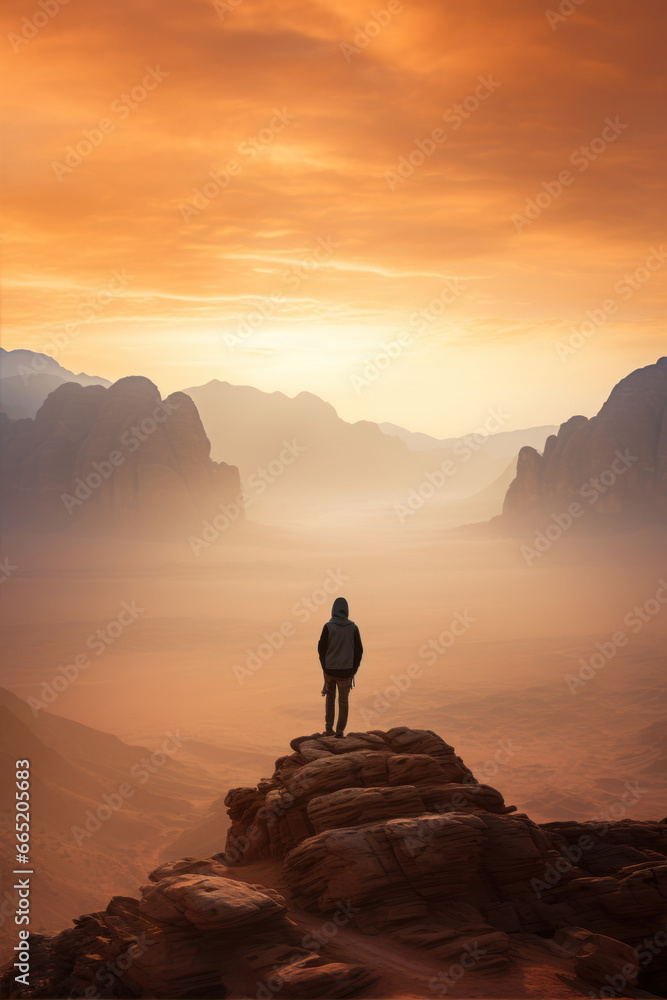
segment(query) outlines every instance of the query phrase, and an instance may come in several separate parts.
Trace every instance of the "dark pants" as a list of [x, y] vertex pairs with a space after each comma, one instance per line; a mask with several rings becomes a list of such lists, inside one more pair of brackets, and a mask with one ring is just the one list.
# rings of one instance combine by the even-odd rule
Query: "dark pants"
[[327, 730], [333, 729], [336, 695], [336, 689], [338, 689], [339, 702], [338, 707], [338, 719], [336, 727], [336, 732], [343, 732], [348, 721], [348, 705], [349, 693], [351, 689], [353, 678], [341, 678], [324, 672], [324, 687], [323, 692], [326, 696], [325, 711], [325, 726]]

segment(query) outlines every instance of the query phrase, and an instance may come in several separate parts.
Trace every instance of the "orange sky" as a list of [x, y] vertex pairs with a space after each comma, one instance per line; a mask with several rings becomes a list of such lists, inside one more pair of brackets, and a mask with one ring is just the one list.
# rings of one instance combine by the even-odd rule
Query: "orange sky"
[[[112, 377], [146, 373], [164, 392], [218, 378], [289, 392], [310, 389], [332, 402], [346, 419], [384, 419], [443, 435], [466, 432], [500, 404], [512, 415], [507, 429], [595, 412], [619, 377], [665, 353], [664, 318], [667, 264], [650, 252], [665, 243], [664, 0], [557, 0], [566, 13], [556, 20], [543, 0], [379, 0], [374, 7], [358, 0], [120, 0], [98, 3], [88, 0], [6, 0], [3, 33], [5, 85], [4, 345], [50, 352], [64, 367]], [[376, 379], [364, 378], [364, 362], [403, 334], [397, 356]], [[597, 319], [582, 347], [561, 361], [555, 349], [586, 321], [589, 309]], [[540, 191], [543, 207], [531, 223], [516, 222]], [[208, 174], [232, 168], [224, 191]], [[555, 180], [566, 169], [570, 179], [554, 199]], [[191, 200], [209, 182], [209, 204]], [[81, 163], [65, 154], [83, 141]], [[365, 43], [355, 30], [373, 19]], [[395, 177], [402, 156], [408, 178]]]

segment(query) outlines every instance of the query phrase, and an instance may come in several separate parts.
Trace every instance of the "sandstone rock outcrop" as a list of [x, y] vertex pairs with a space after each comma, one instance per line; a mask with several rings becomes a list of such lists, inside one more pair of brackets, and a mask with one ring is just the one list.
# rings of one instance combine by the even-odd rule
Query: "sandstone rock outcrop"
[[263, 781], [255, 788], [232, 788], [225, 800], [232, 821], [226, 854], [233, 863], [244, 863], [267, 856], [280, 857], [318, 831], [332, 829], [366, 820], [444, 811], [457, 804], [474, 808], [476, 802], [490, 812], [511, 812], [513, 807], [506, 807], [500, 793], [486, 785], [480, 785], [452, 748], [431, 733], [398, 728], [386, 733], [376, 732], [349, 734], [344, 741], [329, 737], [303, 737], [291, 741], [294, 754], [278, 759], [273, 777]]
[[554, 942], [570, 954], [576, 957], [574, 968], [575, 975], [587, 984], [609, 988], [611, 980], [614, 984], [615, 993], [620, 996], [628, 986], [632, 988], [636, 985], [640, 969], [639, 955], [635, 949], [614, 939], [598, 934], [592, 933], [583, 928], [559, 929], [554, 936]]
[[543, 824], [542, 827], [563, 856], [579, 854], [578, 865], [593, 875], [609, 875], [627, 868], [638, 870], [649, 868], [667, 855], [667, 822], [654, 822], [623, 819], [612, 823], [596, 822], [556, 821]]
[[575, 416], [561, 425], [558, 434], [548, 437], [543, 454], [530, 447], [523, 447], [519, 454], [516, 477], [508, 489], [503, 510], [504, 522], [542, 522], [551, 515], [566, 513], [571, 502], [578, 504], [582, 511], [574, 516], [574, 524], [594, 520], [633, 525], [649, 522], [667, 523], [667, 357], [662, 357], [654, 364], [634, 371], [617, 385], [595, 418]]
[[[508, 975], [525, 960], [527, 946], [560, 962], [558, 978], [577, 993], [619, 987], [619, 996], [638, 996], [667, 973], [667, 820], [537, 824], [505, 804], [499, 791], [480, 783], [451, 747], [433, 732], [403, 728], [352, 734], [342, 740], [315, 735], [292, 740], [292, 753], [277, 760], [274, 774], [253, 788], [231, 789], [226, 800], [232, 821], [224, 851], [209, 859], [187, 858], [165, 863], [150, 874], [139, 899], [115, 896], [105, 910], [79, 918], [73, 927], [52, 938], [30, 937], [35, 985], [25, 991], [11, 987], [11, 970], [5, 968], [6, 995], [17, 997], [86, 996], [91, 988], [101, 997], [213, 998], [217, 997], [308, 998], [356, 996], [382, 975], [382, 955], [408, 954], [408, 968], [422, 968], [433, 992], [464, 974]], [[257, 864], [270, 886], [244, 881], [244, 867]], [[355, 950], [364, 955], [363, 964], [348, 961]], [[362, 946], [361, 940], [382, 942], [375, 949]]]
[[625, 821], [607, 824], [552, 823], [540, 826], [505, 804], [500, 792], [479, 782], [452, 749], [434, 733], [398, 728], [388, 732], [352, 733], [345, 740], [316, 736], [292, 740], [293, 754], [278, 759], [273, 776], [252, 788], [232, 789], [225, 800], [232, 820], [223, 857], [228, 864], [243, 865], [264, 857], [283, 858], [283, 873], [292, 898], [305, 909], [327, 916], [345, 898], [354, 907], [353, 926], [366, 933], [387, 933], [440, 954], [459, 953], [474, 941], [487, 941], [488, 951], [480, 967], [500, 968], [509, 961], [513, 932], [551, 936], [558, 928], [579, 927], [633, 946], [664, 931], [667, 908], [667, 823]]
[[48, 396], [34, 419], [10, 420], [0, 413], [0, 437], [3, 472], [2, 499], [6, 528], [46, 531], [59, 530], [75, 524], [87, 530], [180, 538], [190, 531], [201, 531], [202, 521], [219, 513], [219, 505], [231, 502], [241, 490], [237, 468], [210, 460], [210, 445], [193, 401], [180, 391], [162, 400], [156, 386], [144, 377], [127, 377], [108, 387], [65, 383]]
[[221, 866], [214, 861], [187, 859], [182, 864], [193, 863], [199, 874], [163, 875], [160, 869], [150, 875], [151, 883], [142, 888], [142, 898], [114, 897], [105, 910], [75, 919], [75, 926], [48, 940], [36, 934], [31, 939], [33, 967], [31, 990], [10, 989], [3, 995], [41, 997], [103, 997], [222, 998], [228, 996], [256, 996], [266, 982], [264, 997], [343, 997], [357, 993], [378, 978], [361, 967], [323, 961], [301, 928], [288, 917], [285, 900], [274, 890], [220, 876]]
[[[277, 996], [345, 996], [373, 982], [375, 977], [362, 968], [321, 961], [319, 955], [304, 945], [308, 938], [287, 915], [287, 903], [275, 890], [211, 874], [221, 867], [213, 860], [206, 873], [206, 863], [198, 862], [198, 874], [160, 875], [159, 871], [152, 874], [153, 883], [143, 887], [138, 912], [160, 929], [154, 940], [161, 948], [135, 966], [134, 977], [143, 988], [152, 990], [161, 977], [160, 989], [167, 995], [191, 996], [194, 991], [229, 990], [254, 996], [264, 980], [274, 982], [268, 993]], [[174, 983], [180, 992], [174, 993]]]

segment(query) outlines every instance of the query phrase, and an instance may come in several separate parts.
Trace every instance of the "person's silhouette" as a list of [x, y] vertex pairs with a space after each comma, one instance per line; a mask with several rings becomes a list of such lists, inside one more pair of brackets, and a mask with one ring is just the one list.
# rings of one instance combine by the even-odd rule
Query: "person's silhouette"
[[[349, 610], [347, 600], [341, 596], [334, 600], [332, 608], [332, 617], [323, 627], [318, 644], [318, 654], [324, 674], [324, 686], [321, 694], [326, 695], [325, 710], [325, 732], [321, 735], [343, 738], [348, 716], [348, 705], [349, 693], [362, 658], [363, 648], [358, 626], [349, 619]], [[335, 711], [336, 689], [338, 690], [338, 716], [335, 734], [333, 727]]]

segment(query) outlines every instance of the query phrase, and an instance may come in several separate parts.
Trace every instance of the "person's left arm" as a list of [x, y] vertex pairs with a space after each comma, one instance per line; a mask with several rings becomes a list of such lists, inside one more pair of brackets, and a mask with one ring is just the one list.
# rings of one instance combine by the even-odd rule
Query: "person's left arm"
[[354, 649], [353, 668], [356, 673], [360, 665], [363, 653], [363, 647], [358, 626], [355, 625], [354, 634]]

